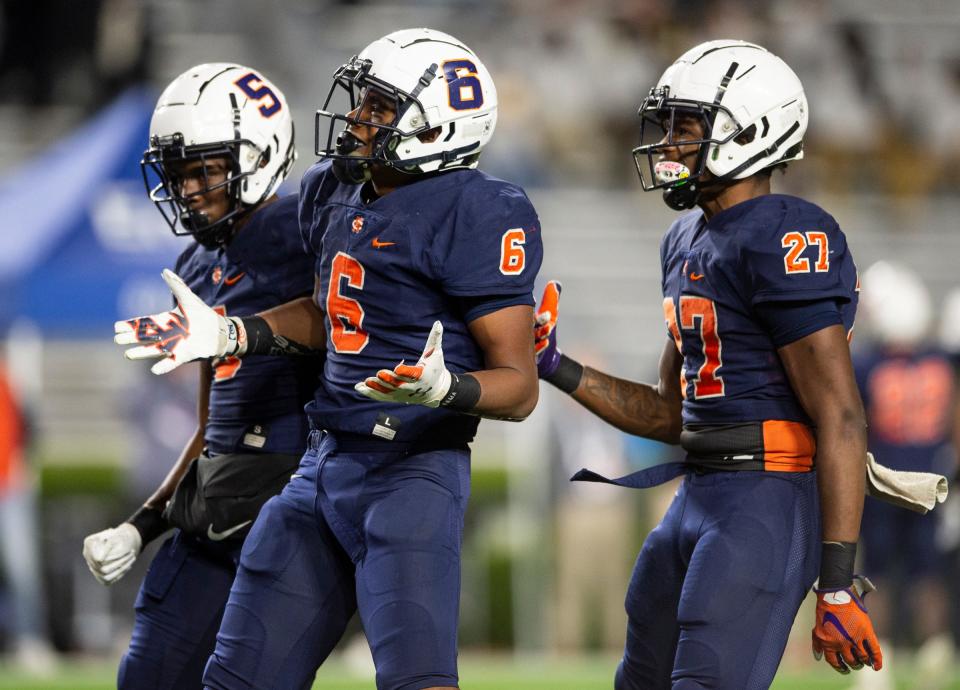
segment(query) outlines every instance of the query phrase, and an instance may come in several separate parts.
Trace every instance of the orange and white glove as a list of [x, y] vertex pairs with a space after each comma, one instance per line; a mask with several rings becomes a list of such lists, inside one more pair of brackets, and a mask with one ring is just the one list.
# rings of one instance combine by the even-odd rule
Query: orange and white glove
[[871, 621], [863, 601], [867, 593], [876, 589], [866, 577], [856, 575], [850, 587], [835, 589], [814, 589], [817, 599], [815, 625], [812, 632], [813, 655], [817, 660], [824, 658], [835, 669], [843, 675], [867, 665], [878, 671], [882, 668], [882, 652]]
[[229, 355], [241, 355], [246, 346], [245, 335], [238, 318], [224, 317], [205, 304], [186, 284], [180, 277], [168, 269], [163, 269], [162, 276], [176, 299], [177, 307], [170, 311], [116, 322], [114, 342], [120, 345], [137, 345], [126, 350], [124, 354], [127, 359], [160, 359], [150, 369], [156, 375], [168, 373], [180, 365], [197, 359], [222, 357]]
[[556, 331], [559, 314], [559, 303], [562, 286], [559, 280], [551, 280], [546, 285], [542, 296], [537, 308], [534, 330], [534, 344], [539, 378], [548, 379], [555, 373], [560, 364], [562, 353], [557, 344], [557, 335]]
[[369, 377], [353, 386], [356, 391], [369, 398], [376, 400], [408, 404], [418, 404], [433, 408], [439, 407], [451, 389], [453, 378], [445, 366], [442, 348], [443, 327], [440, 321], [436, 321], [433, 325], [422, 353], [415, 366], [407, 365], [402, 361], [392, 369], [381, 369], [375, 376]]

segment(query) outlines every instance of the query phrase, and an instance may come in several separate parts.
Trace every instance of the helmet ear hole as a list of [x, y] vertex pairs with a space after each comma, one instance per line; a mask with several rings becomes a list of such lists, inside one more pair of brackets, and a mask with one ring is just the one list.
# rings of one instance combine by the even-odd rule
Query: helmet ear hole
[[423, 143], [432, 143], [438, 139], [442, 132], [442, 127], [437, 126], [416, 136]]
[[756, 124], [752, 124], [737, 136], [734, 141], [742, 146], [753, 142], [757, 133], [757, 128]]

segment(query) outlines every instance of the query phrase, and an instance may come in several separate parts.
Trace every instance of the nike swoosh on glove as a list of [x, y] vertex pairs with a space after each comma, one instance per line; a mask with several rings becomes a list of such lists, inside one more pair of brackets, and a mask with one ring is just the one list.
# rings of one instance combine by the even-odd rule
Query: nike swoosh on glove
[[435, 321], [432, 328], [423, 351], [416, 365], [410, 366], [401, 361], [393, 370], [382, 369], [375, 375], [355, 384], [355, 390], [370, 399], [407, 404], [418, 404], [434, 408], [438, 407], [450, 389], [452, 378], [450, 373], [445, 366], [442, 348], [443, 327], [440, 321]]
[[817, 599], [815, 625], [812, 632], [813, 653], [816, 659], [824, 658], [838, 672], [845, 674], [868, 665], [879, 671], [882, 667], [882, 652], [863, 600], [866, 594], [875, 589], [871, 582], [863, 576], [854, 576], [854, 582], [850, 587], [838, 589], [814, 589]]
[[246, 347], [245, 338], [238, 319], [224, 317], [206, 305], [184, 282], [180, 277], [168, 269], [164, 269], [162, 276], [176, 299], [177, 306], [174, 310], [115, 322], [115, 343], [122, 345], [138, 345], [125, 351], [124, 356], [132, 360], [163, 358], [151, 367], [151, 371], [158, 375], [168, 373], [180, 365], [198, 359], [242, 354]]
[[534, 329], [535, 343], [535, 351], [539, 378], [547, 379], [555, 372], [560, 363], [562, 353], [557, 344], [557, 325], [559, 314], [559, 302], [562, 285], [558, 280], [551, 280], [546, 285], [537, 310]]

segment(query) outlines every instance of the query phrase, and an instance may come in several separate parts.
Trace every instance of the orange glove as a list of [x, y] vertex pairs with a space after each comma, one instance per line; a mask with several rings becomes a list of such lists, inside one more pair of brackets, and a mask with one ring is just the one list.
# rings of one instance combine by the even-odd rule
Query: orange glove
[[857, 575], [850, 587], [839, 589], [814, 589], [817, 599], [815, 626], [812, 631], [813, 654], [818, 661], [825, 655], [828, 663], [840, 673], [845, 674], [861, 668], [866, 664], [877, 670], [882, 669], [882, 654], [878, 640], [863, 602], [865, 594], [876, 589], [867, 578]]

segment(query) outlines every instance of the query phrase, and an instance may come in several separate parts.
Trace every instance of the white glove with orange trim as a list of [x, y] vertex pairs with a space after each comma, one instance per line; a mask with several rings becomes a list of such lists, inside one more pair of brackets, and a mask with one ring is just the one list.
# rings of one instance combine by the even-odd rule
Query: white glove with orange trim
[[382, 369], [375, 375], [355, 384], [355, 390], [370, 399], [407, 404], [418, 404], [433, 408], [438, 407], [451, 388], [452, 377], [445, 365], [442, 348], [443, 327], [440, 321], [435, 321], [423, 351], [416, 365], [407, 365], [402, 361], [392, 370]]
[[165, 268], [161, 275], [170, 288], [177, 302], [177, 307], [170, 311], [116, 322], [114, 342], [120, 345], [139, 345], [125, 351], [124, 356], [131, 360], [163, 358], [150, 368], [157, 375], [168, 373], [180, 365], [197, 359], [221, 357], [240, 354], [245, 345], [238, 319], [222, 316], [208, 306], [172, 271]]

